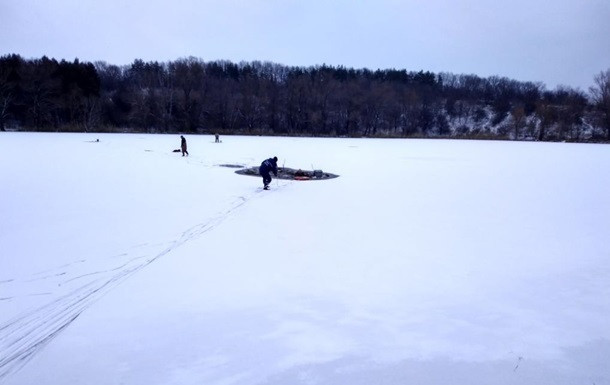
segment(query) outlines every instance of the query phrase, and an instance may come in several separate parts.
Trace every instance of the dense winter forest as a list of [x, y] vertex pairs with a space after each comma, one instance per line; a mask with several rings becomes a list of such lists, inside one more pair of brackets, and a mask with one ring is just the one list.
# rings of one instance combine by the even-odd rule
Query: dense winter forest
[[237, 64], [227, 61], [206, 62], [197, 58], [186, 58], [166, 63], [135, 61], [130, 65], [119, 66], [101, 62], [59, 61], [47, 58], [27, 59], [14, 54], [0, 57], [0, 130], [199, 133], [376, 137], [447, 137], [555, 141], [610, 141], [610, 69], [592, 76], [594, 86], [587, 92], [567, 86], [548, 91], [542, 83], [522, 82], [500, 77], [482, 78], [478, 76], [391, 69], [375, 70], [327, 66], [293, 67], [267, 62], [244, 62]]

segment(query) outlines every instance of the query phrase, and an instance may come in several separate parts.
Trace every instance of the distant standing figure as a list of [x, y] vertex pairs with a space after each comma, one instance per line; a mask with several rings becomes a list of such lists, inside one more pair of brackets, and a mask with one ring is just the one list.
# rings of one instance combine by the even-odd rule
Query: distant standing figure
[[187, 143], [185, 138], [183, 137], [185, 136], [181, 136], [181, 146], [182, 156], [185, 156], [186, 153], [187, 157], [189, 154], [187, 150]]
[[271, 171], [277, 178], [277, 162], [278, 158], [276, 157], [267, 159], [262, 162], [260, 167], [259, 172], [263, 179], [264, 189], [267, 190], [269, 189], [269, 185], [272, 180], [270, 173]]
[[215, 143], [219, 143], [220, 142], [219, 138], [219, 134], [217, 132], [215, 135]]

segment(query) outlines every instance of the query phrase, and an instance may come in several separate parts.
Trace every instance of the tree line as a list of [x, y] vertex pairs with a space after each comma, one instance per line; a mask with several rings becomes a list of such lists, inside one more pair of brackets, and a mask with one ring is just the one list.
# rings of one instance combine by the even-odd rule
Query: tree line
[[193, 57], [164, 62], [135, 60], [131, 65], [119, 66], [101, 62], [59, 61], [45, 57], [27, 60], [15, 54], [0, 57], [0, 129], [47, 131], [205, 133], [274, 135], [376, 137], [444, 137], [528, 140], [610, 141], [610, 69], [594, 76], [594, 85], [588, 93], [567, 86], [548, 91], [542, 83], [524, 82], [496, 76], [486, 78], [470, 75], [396, 69], [374, 70], [322, 65], [307, 67], [287, 66], [269, 62], [204, 61]]

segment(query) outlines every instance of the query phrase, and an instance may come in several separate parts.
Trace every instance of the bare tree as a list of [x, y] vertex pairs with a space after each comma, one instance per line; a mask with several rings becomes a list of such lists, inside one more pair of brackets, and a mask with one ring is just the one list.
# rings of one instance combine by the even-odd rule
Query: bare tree
[[0, 131], [5, 131], [6, 120], [11, 116], [11, 109], [14, 105], [14, 102], [18, 93], [18, 88], [21, 78], [19, 74], [19, 70], [23, 63], [23, 61], [21, 57], [17, 55], [9, 55], [0, 57]]
[[543, 141], [547, 139], [549, 131], [552, 125], [555, 121], [555, 115], [556, 115], [554, 107], [550, 104], [548, 100], [543, 99], [538, 102], [536, 108], [536, 115], [538, 118], [538, 131], [536, 137], [537, 141]]
[[0, 131], [5, 131], [5, 122], [9, 115], [9, 108], [12, 102], [13, 98], [14, 90], [13, 92], [14, 87], [9, 80], [9, 69], [0, 66]]
[[590, 90], [595, 105], [601, 116], [600, 117], [601, 122], [605, 130], [605, 134], [606, 140], [610, 140], [610, 69], [601, 72], [594, 77], [595, 86], [591, 87]]
[[511, 109], [510, 114], [512, 118], [512, 126], [513, 130], [514, 140], [519, 140], [521, 137], [521, 132], [525, 125], [526, 116], [525, 115], [525, 109], [522, 104], [518, 104]]

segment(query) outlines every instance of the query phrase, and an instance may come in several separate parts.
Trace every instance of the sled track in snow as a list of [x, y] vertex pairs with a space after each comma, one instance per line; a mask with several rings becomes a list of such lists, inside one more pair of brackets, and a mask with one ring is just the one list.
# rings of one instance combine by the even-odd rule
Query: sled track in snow
[[[223, 212], [203, 223], [198, 224], [182, 232], [178, 238], [163, 245], [140, 245], [134, 247], [138, 249], [149, 246], [154, 250], [135, 257], [128, 252], [107, 258], [107, 266], [103, 269], [94, 269], [86, 273], [76, 273], [70, 271], [72, 267], [86, 268], [89, 261], [81, 258], [70, 264], [57, 267], [55, 271], [49, 270], [35, 274], [25, 279], [8, 279], [0, 281], [4, 285], [10, 285], [14, 283], [50, 280], [49, 286], [64, 289], [61, 293], [53, 292], [20, 294], [21, 297], [43, 294], [52, 298], [48, 303], [28, 311], [0, 324], [0, 381], [22, 368], [39, 352], [81, 315], [89, 307], [106, 293], [137, 272], [184, 244], [205, 235], [219, 225], [234, 212], [255, 197], [264, 195], [254, 192], [247, 196], [240, 196]], [[18, 300], [19, 296], [0, 298], [6, 301]]]

